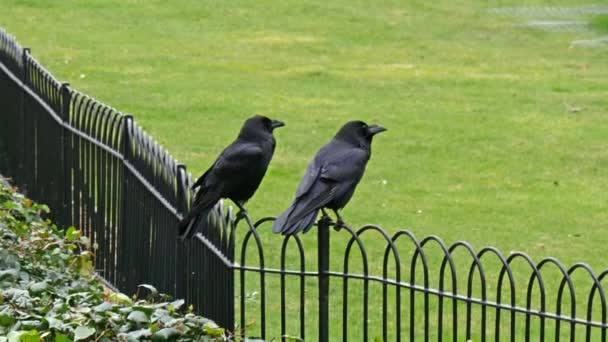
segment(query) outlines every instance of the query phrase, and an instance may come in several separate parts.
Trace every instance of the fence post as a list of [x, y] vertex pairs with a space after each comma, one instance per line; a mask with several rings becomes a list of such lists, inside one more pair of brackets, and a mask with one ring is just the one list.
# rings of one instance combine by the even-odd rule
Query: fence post
[[63, 226], [66, 227], [73, 224], [71, 215], [72, 209], [71, 196], [72, 188], [71, 165], [72, 167], [69, 145], [70, 147], [70, 135], [68, 130], [71, 96], [70, 83], [63, 83], [61, 87], [61, 116], [63, 124], [61, 131], [62, 136], [60, 144], [61, 148], [61, 155], [62, 169], [63, 173], [61, 182], [63, 190], [62, 201], [62, 206], [60, 215], [60, 221]]
[[[186, 298], [188, 273], [189, 268], [187, 254], [188, 244], [177, 238], [178, 231], [175, 232], [176, 238], [175, 242], [177, 246], [176, 246], [175, 285], [176, 298]], [[188, 209], [188, 190], [186, 165], [180, 164], [177, 167], [177, 205], [176, 207], [179, 215], [184, 216]]]
[[128, 215], [127, 208], [129, 190], [129, 181], [130, 177], [127, 176], [130, 171], [126, 165], [129, 159], [131, 152], [130, 130], [133, 124], [133, 117], [130, 115], [124, 115], [123, 118], [121, 143], [120, 144], [120, 151], [122, 155], [122, 178], [120, 204], [121, 220], [120, 227], [117, 234], [119, 243], [119, 248], [117, 280], [117, 286], [121, 291], [125, 291], [128, 278], [129, 269], [128, 269], [124, 252], [128, 245], [128, 241], [126, 241], [125, 232], [130, 227], [127, 227], [129, 223]]
[[329, 286], [330, 280], [329, 276], [330, 254], [330, 218], [323, 216], [318, 222], [318, 265], [319, 279], [318, 283], [319, 297], [319, 342], [325, 342], [329, 341]]

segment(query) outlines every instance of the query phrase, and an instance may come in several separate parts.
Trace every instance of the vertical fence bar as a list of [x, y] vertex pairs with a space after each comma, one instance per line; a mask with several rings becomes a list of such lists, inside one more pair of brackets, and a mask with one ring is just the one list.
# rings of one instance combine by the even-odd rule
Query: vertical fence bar
[[61, 144], [63, 181], [61, 183], [63, 187], [61, 200], [62, 204], [59, 215], [59, 218], [63, 227], [66, 227], [72, 224], [71, 209], [71, 198], [72, 184], [71, 173], [70, 152], [69, 148], [70, 142], [70, 134], [67, 128], [69, 124], [69, 117], [71, 97], [70, 84], [68, 83], [63, 83], [61, 87], [61, 118], [64, 125], [61, 129], [61, 133], [62, 135], [60, 144]]
[[[22, 149], [18, 155], [19, 160], [18, 173], [20, 179], [16, 179], [21, 183], [21, 189], [27, 196], [27, 184], [31, 183], [31, 178], [29, 176], [31, 168], [30, 165], [26, 165], [27, 155], [29, 151], [27, 150], [28, 142], [27, 136], [33, 132], [28, 132], [26, 116], [25, 103], [26, 91], [23, 89], [20, 101], [21, 113], [21, 136], [22, 140], [20, 144]], [[23, 48], [22, 59], [22, 69], [21, 80], [25, 88], [28, 86], [27, 77], [29, 70], [27, 60], [27, 58], [30, 53], [30, 48]]]
[[127, 164], [131, 154], [131, 138], [130, 131], [133, 124], [133, 119], [131, 115], [124, 115], [123, 119], [121, 144], [120, 148], [123, 159], [122, 164], [122, 180], [119, 210], [121, 214], [121, 222], [120, 227], [118, 230], [118, 259], [119, 265], [117, 275], [118, 273], [118, 281], [120, 289], [124, 290], [129, 282], [127, 278], [128, 273], [125, 267], [127, 261], [125, 257], [125, 251], [129, 242], [126, 238], [128, 235], [126, 233], [129, 228], [129, 216], [134, 214], [127, 212], [127, 202], [131, 199], [129, 186], [130, 172], [127, 167], [126, 162]]
[[[19, 91], [20, 96], [19, 101], [19, 120], [16, 121], [16, 127], [18, 131], [17, 137], [19, 141], [16, 144], [18, 147], [17, 155], [15, 159], [17, 162], [16, 170], [16, 174], [21, 176], [16, 178], [17, 181], [22, 183], [24, 179], [23, 177], [25, 170], [24, 160], [25, 150], [25, 139], [26, 135], [24, 123], [25, 111], [25, 90], [21, 90], [23, 91]], [[26, 70], [26, 66], [25, 62], [26, 56], [26, 50], [29, 54], [30, 48], [23, 48], [22, 52], [21, 61], [21, 74], [16, 76], [19, 76], [21, 81], [24, 82], [25, 78]]]
[[318, 266], [319, 278], [318, 282], [319, 298], [319, 342], [325, 342], [329, 341], [329, 285], [330, 281], [329, 276], [330, 254], [330, 225], [327, 218], [323, 217], [319, 222], [317, 232], [318, 230]]
[[[175, 238], [176, 248], [175, 281], [175, 293], [178, 298], [187, 298], [187, 284], [189, 265], [188, 267], [187, 250], [187, 244], [177, 238], [178, 233], [176, 229], [174, 236]], [[188, 210], [188, 190], [189, 192], [187, 181], [188, 177], [185, 165], [179, 164], [177, 167], [177, 210], [179, 215], [184, 216]]]

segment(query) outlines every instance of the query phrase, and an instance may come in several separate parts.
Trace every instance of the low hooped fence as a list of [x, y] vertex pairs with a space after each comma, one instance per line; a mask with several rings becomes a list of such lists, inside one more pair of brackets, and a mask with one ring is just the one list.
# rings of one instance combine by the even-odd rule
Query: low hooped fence
[[54, 220], [63, 226], [76, 225], [90, 238], [96, 250], [95, 268], [108, 282], [125, 293], [134, 293], [140, 283], [152, 283], [162, 292], [185, 298], [196, 310], [240, 336], [257, 336], [268, 339], [320, 341], [487, 340], [527, 341], [531, 340], [606, 341], [607, 320], [604, 284], [608, 270], [597, 274], [583, 262], [567, 267], [552, 257], [536, 262], [520, 251], [504, 254], [491, 246], [477, 250], [465, 242], [447, 244], [434, 235], [419, 239], [406, 229], [388, 232], [375, 224], [355, 229], [347, 225], [340, 227], [325, 219], [318, 220], [316, 228], [307, 234], [283, 237], [271, 233], [272, 217], [254, 221], [247, 215], [236, 215], [220, 201], [208, 219], [215, 223], [202, 226], [194, 238], [182, 243], [177, 240], [176, 224], [189, 207], [192, 179], [185, 168], [143, 131], [132, 118], [57, 80], [9, 34], [0, 28], [0, 171], [34, 199], [50, 204]]
[[[356, 230], [346, 224], [336, 231], [335, 223], [321, 218], [312, 233], [294, 236], [278, 237], [270, 232], [274, 218], [267, 218], [254, 222], [247, 216], [234, 217], [230, 211], [218, 215], [225, 218], [215, 227], [201, 231], [194, 236], [205, 247], [195, 246], [201, 257], [207, 261], [208, 268], [201, 269], [201, 274], [219, 274], [235, 286], [237, 327], [246, 327], [246, 333], [268, 338], [280, 336], [319, 341], [348, 340], [501, 341], [558, 340], [575, 341], [605, 341], [608, 327], [604, 283], [608, 270], [597, 275], [587, 264], [579, 263], [566, 267], [554, 257], [535, 262], [525, 253], [511, 252], [507, 256], [492, 246], [476, 250], [466, 242], [460, 241], [448, 245], [435, 235], [418, 240], [409, 230], [399, 230], [392, 234], [375, 225], [366, 225]], [[209, 300], [200, 302], [216, 316], [234, 317], [233, 306], [226, 307], [224, 302], [212, 302], [216, 296], [209, 295]], [[206, 279], [212, 293], [221, 293], [226, 282]], [[251, 293], [257, 293], [257, 298], [251, 299]], [[269, 317], [269, 312], [280, 317]]]

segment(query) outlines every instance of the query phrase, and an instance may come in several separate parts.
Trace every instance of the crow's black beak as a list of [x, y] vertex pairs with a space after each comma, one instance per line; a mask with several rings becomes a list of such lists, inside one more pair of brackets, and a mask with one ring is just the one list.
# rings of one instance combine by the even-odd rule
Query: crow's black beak
[[381, 126], [377, 125], [372, 125], [368, 126], [368, 134], [371, 136], [386, 131], [387, 129]]
[[285, 126], [285, 123], [281, 121], [277, 120], [273, 120], [272, 119], [271, 124], [272, 129], [276, 129], [276, 128]]

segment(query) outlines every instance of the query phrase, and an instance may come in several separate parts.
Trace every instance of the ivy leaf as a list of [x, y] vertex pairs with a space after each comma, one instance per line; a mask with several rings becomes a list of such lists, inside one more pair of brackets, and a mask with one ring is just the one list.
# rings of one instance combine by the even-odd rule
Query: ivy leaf
[[138, 285], [139, 288], [143, 288], [141, 287], [148, 289], [151, 293], [152, 296], [156, 296], [158, 294], [158, 290], [153, 286], [148, 284], [142, 284]]
[[9, 270], [0, 271], [0, 280], [5, 280], [3, 279], [11, 278], [14, 280], [18, 279], [19, 275], [19, 271], [16, 269], [7, 269]]
[[71, 241], [75, 241], [79, 239], [81, 235], [81, 232], [74, 227], [72, 226], [68, 228], [65, 234], [65, 236], [66, 240]]
[[38, 282], [31, 285], [30, 287], [30, 291], [32, 294], [36, 294], [44, 292], [48, 288], [48, 284], [44, 281], [40, 282]]
[[122, 307], [118, 309], [118, 312], [124, 316], [128, 315], [129, 314], [133, 311], [134, 311], [132, 307], [130, 306], [125, 306], [127, 307]]
[[21, 325], [21, 328], [30, 330], [34, 330], [38, 328], [41, 328], [42, 323], [40, 320], [30, 319], [25, 319], [27, 320], [22, 320], [20, 321]]
[[152, 337], [153, 342], [154, 341], [164, 341], [169, 340], [173, 338], [179, 337], [181, 334], [178, 329], [172, 328], [164, 328], [155, 333]]
[[40, 340], [40, 336], [38, 332], [39, 331], [33, 330], [31, 331], [13, 331], [9, 333], [8, 332], [7, 339], [8, 337], [8, 342], [39, 342]]
[[122, 293], [113, 293], [107, 298], [112, 302], [122, 305], [134, 305], [129, 297]]
[[170, 303], [168, 306], [169, 311], [172, 312], [178, 310], [185, 302], [185, 300], [183, 299], [178, 299], [180, 300], [176, 300]]
[[140, 329], [142, 330], [138, 330], [130, 332], [127, 335], [128, 338], [130, 338], [134, 339], [138, 341], [145, 337], [145, 338], [149, 338], [152, 334], [152, 333], [150, 329]]
[[60, 330], [64, 330], [65, 326], [65, 325], [61, 320], [54, 317], [46, 317], [46, 319], [48, 323], [48, 328], [51, 329]]
[[41, 338], [40, 337], [39, 333], [35, 330], [31, 330], [22, 334], [20, 338], [20, 342], [39, 342]]
[[12, 326], [15, 322], [16, 321], [14, 317], [13, 316], [6, 313], [2, 313], [1, 315], [0, 313], [0, 325], [3, 326], [8, 327]]
[[65, 335], [60, 333], [56, 333], [55, 338], [55, 342], [72, 342], [72, 341], [69, 337]]
[[85, 326], [78, 326], [74, 331], [74, 341], [84, 340], [85, 339], [91, 336], [95, 333], [96, 329], [91, 327]]
[[144, 312], [140, 311], [133, 311], [128, 315], [127, 319], [134, 322], [139, 323], [147, 323], [150, 321], [148, 317]]
[[80, 236], [79, 241], [81, 244], [85, 246], [87, 250], [90, 249], [90, 239], [86, 236]]
[[158, 309], [156, 309], [151, 315], [151, 321], [154, 322], [158, 321], [163, 319], [163, 317], [170, 317], [168, 311], [164, 309], [160, 308]]
[[149, 304], [148, 305], [142, 304], [134, 304], [133, 309], [133, 311], [139, 311], [144, 312], [147, 316], [151, 316], [155, 310], [154, 306]]
[[198, 325], [203, 326], [207, 323], [212, 321], [208, 319], [203, 317], [199, 317], [195, 316], [196, 317], [186, 317], [186, 321], [195, 325]]
[[3, 234], [2, 237], [3, 240], [12, 240], [12, 242], [18, 242], [18, 237], [17, 235], [12, 233], [7, 232]]
[[104, 301], [104, 302], [98, 305], [93, 307], [93, 309], [95, 312], [102, 313], [107, 311], [112, 310], [113, 306], [111, 303]]
[[224, 335], [225, 329], [221, 328], [214, 323], [215, 322], [210, 321], [210, 322], [205, 323], [203, 327], [203, 331], [210, 336], [215, 337], [219, 337], [223, 335]]
[[85, 306], [78, 306], [70, 309], [73, 312], [84, 314], [88, 314], [93, 310], [89, 307]]
[[22, 335], [26, 333], [25, 331], [12, 331], [7, 334], [8, 342], [20, 342], [21, 338]]
[[0, 250], [0, 268], [5, 269], [19, 269], [20, 265], [20, 262], [19, 257], [12, 252], [5, 249], [1, 249], [3, 250]]

